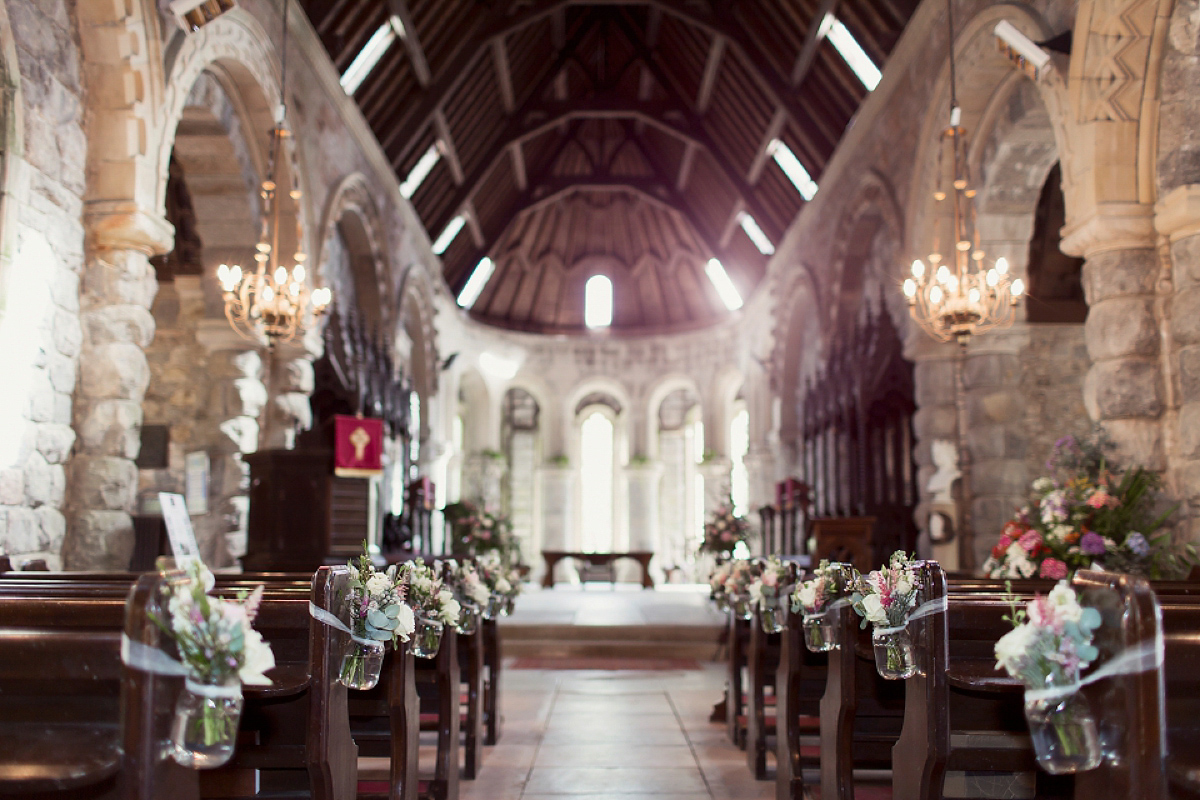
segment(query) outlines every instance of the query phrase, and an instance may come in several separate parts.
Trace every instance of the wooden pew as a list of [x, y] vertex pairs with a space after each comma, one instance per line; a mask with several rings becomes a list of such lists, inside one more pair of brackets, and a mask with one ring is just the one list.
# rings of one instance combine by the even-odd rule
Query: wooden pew
[[463, 778], [470, 780], [477, 778], [481, 769], [484, 739], [484, 636], [481, 626], [474, 634], [459, 637], [459, 665], [461, 677], [466, 693], [464, 708], [463, 731], [464, 765]]
[[745, 667], [750, 636], [750, 621], [741, 619], [730, 607], [728, 612], [727, 661], [727, 672], [725, 701], [727, 734], [732, 742], [740, 748], [744, 748], [746, 743], [744, 722], [745, 703], [743, 671]]
[[776, 800], [788, 800], [803, 797], [802, 768], [816, 766], [819, 760], [810, 750], [806, 752], [801, 749], [800, 736], [819, 730], [820, 704], [821, 693], [826, 684], [827, 654], [809, 652], [804, 645], [800, 616], [789, 612], [787, 628], [780, 635], [779, 663], [776, 678]]
[[766, 689], [778, 690], [776, 679], [780, 658], [781, 634], [768, 634], [763, 631], [758, 606], [749, 625], [746, 655], [746, 673], [747, 677], [744, 719], [737, 720], [743, 733], [748, 766], [756, 780], [764, 780], [768, 777], [766, 760], [768, 737], [775, 734], [777, 729], [776, 719], [767, 714]]
[[486, 620], [481, 620], [480, 629], [484, 670], [482, 695], [483, 701], [484, 745], [495, 745], [500, 738], [502, 717], [500, 709], [500, 691], [502, 671], [502, 655], [501, 640], [497, 620]]
[[[295, 785], [301, 781], [314, 798], [341, 798], [353, 796], [356, 786], [356, 755], [346, 719], [345, 689], [333, 682], [342, 653], [341, 634], [313, 620], [308, 613], [309, 599], [331, 609], [348, 576], [344, 567], [320, 570], [309, 586], [298, 583], [269, 585], [256, 626], [273, 645], [278, 665], [271, 675], [277, 684], [270, 687], [245, 687], [246, 708], [243, 714], [242, 739], [254, 728], [255, 735], [240, 743], [231, 765], [203, 773], [207, 784], [227, 790], [231, 773], [239, 769], [263, 769], [264, 789]], [[54, 628], [66, 622], [73, 627], [86, 625], [117, 637], [124, 624], [124, 596], [129, 590], [129, 575], [96, 577], [76, 585], [61, 577], [47, 581], [9, 580], [0, 578], [0, 625], [8, 625], [18, 620]], [[236, 579], [216, 587], [219, 595], [244, 586]], [[136, 597], [143, 583], [158, 579], [150, 574], [140, 579], [132, 594]], [[169, 717], [173, 712], [173, 700], [169, 709], [155, 711]]]
[[[417, 800], [419, 793], [419, 706], [415, 678], [415, 658], [406, 644], [387, 654], [379, 684], [371, 690], [350, 693], [348, 704], [353, 735], [361, 753], [367, 756], [388, 757], [390, 761], [388, 787], [385, 796], [390, 800]], [[365, 798], [377, 796], [366, 792], [358, 797]]]
[[418, 659], [416, 670], [417, 691], [422, 711], [422, 720], [430, 720], [429, 729], [437, 731], [437, 752], [433, 779], [429, 784], [427, 795], [435, 800], [456, 800], [459, 792], [459, 756], [461, 729], [461, 676], [459, 668], [458, 646], [459, 636], [450, 625], [444, 631], [440, 648], [434, 659]]

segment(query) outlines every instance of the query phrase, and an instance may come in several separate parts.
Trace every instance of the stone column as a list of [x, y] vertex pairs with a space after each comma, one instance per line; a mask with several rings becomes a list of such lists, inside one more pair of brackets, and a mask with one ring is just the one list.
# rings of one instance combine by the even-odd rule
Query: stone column
[[[914, 363], [915, 400], [917, 408], [913, 418], [913, 429], [916, 442], [914, 457], [918, 470], [917, 478], [920, 489], [920, 498], [915, 514], [917, 526], [926, 527], [931, 509], [931, 495], [928, 489], [930, 480], [937, 471], [933, 456], [933, 443], [938, 440], [950, 442], [957, 451], [954, 360], [956, 344], [939, 344], [914, 325], [910, 329], [904, 355]], [[959, 564], [958, 553], [958, 539], [952, 543], [937, 549], [933, 555], [948, 569], [957, 569]]]
[[271, 406], [267, 412], [272, 414], [268, 440], [259, 442], [260, 449], [294, 449], [296, 434], [312, 427], [312, 413], [310, 399], [315, 383], [312, 361], [313, 355], [306, 347], [303, 341], [295, 341], [276, 345], [271, 362], [274, 368], [271, 378]]
[[1168, 431], [1169, 478], [1178, 499], [1184, 501], [1188, 519], [1181, 533], [1191, 542], [1200, 538], [1200, 521], [1195, 512], [1200, 506], [1200, 184], [1177, 187], [1157, 203], [1155, 224], [1158, 232], [1167, 238], [1172, 269], [1173, 294], [1167, 307], [1168, 329], [1174, 352], [1170, 353], [1170, 363], [1173, 376], [1170, 387], [1177, 407], [1175, 418]]
[[659, 452], [663, 475], [659, 494], [660, 522], [660, 551], [662, 561], [683, 565], [690, 562], [689, 556], [694, 555], [694, 545], [689, 539], [687, 498], [691, 495], [688, 490], [687, 448], [686, 433], [681, 429], [659, 431]]
[[719, 457], [707, 460], [699, 465], [698, 469], [704, 480], [704, 511], [706, 519], [718, 507], [730, 503], [730, 479], [731, 463], [727, 458]]
[[509, 513], [514, 532], [521, 544], [525, 564], [533, 564], [540, 560], [540, 543], [535, 534], [536, 492], [535, 472], [536, 468], [536, 433], [528, 430], [512, 431], [510, 447], [512, 462], [509, 477]]
[[1140, 465], [1161, 472], [1166, 466], [1161, 424], [1164, 407], [1164, 385], [1160, 361], [1160, 332], [1154, 304], [1160, 269], [1150, 208], [1145, 205], [1112, 203], [1066, 232], [1061, 247], [1064, 252], [1085, 257], [1083, 280], [1089, 311], [1085, 327], [1085, 339], [1092, 364], [1084, 383], [1084, 399], [1090, 418], [1101, 423], [1116, 447], [1116, 460], [1123, 465]]
[[662, 551], [659, 522], [660, 490], [663, 474], [663, 465], [654, 461], [627, 465], [624, 470], [627, 483], [629, 551], [648, 551], [657, 553], [650, 572], [657, 582], [662, 582], [666, 562], [665, 555]]
[[263, 365], [260, 353], [234, 331], [225, 319], [204, 319], [199, 326], [196, 337], [208, 354], [206, 427], [197, 434], [206, 444], [210, 462], [209, 515], [203, 526], [214, 539], [222, 538], [222, 560], [235, 559], [245, 553], [249, 503], [249, 469], [242, 457], [258, 449], [260, 417], [267, 402], [267, 394], [263, 379]]
[[[543, 550], [572, 550], [577, 548], [576, 533], [573, 529], [574, 511], [573, 503], [575, 490], [576, 471], [571, 466], [543, 465], [539, 470], [541, 497], [541, 526], [543, 534]], [[572, 581], [578, 580], [570, 564], [560, 563], [556, 571], [555, 580]], [[544, 567], [539, 555], [534, 564], [535, 571], [540, 572]]]
[[81, 320], [84, 332], [79, 375], [74, 401], [74, 426], [79, 435], [68, 477], [68, 504], [69, 527], [63, 547], [64, 566], [69, 569], [127, 569], [133, 545], [131, 513], [136, 501], [138, 474], [134, 460], [139, 452], [143, 400], [150, 374], [144, 350], [154, 337], [154, 321], [150, 309], [158, 285], [148, 257], [169, 250], [173, 239], [172, 227], [163, 218], [137, 210], [90, 216], [86, 221], [90, 232], [81, 288]]

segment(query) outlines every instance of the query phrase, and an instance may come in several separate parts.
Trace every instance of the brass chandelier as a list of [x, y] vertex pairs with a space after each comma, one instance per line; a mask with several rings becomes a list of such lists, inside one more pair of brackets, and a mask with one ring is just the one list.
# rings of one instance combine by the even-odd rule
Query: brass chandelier
[[[284, 153], [284, 142], [290, 135], [286, 122], [287, 9], [291, 5], [285, 1], [283, 16], [281, 95], [275, 122], [271, 134], [267, 176], [261, 185], [260, 233], [254, 257], [255, 267], [245, 270], [239, 265], [220, 264], [216, 272], [222, 289], [226, 316], [234, 330], [245, 338], [255, 341], [265, 338], [269, 348], [299, 336], [324, 313], [332, 298], [330, 288], [308, 289], [302, 228], [297, 217], [296, 248], [289, 267], [280, 256], [281, 243], [282, 205], [276, 180], [278, 164]], [[302, 196], [293, 167], [291, 174], [290, 198], [297, 204]]]
[[[978, 191], [971, 185], [966, 130], [961, 123], [961, 108], [957, 105], [953, 48], [953, 20], [949, 17], [951, 50], [950, 69], [951, 109], [950, 124], [941, 132], [936, 170], [937, 184], [933, 195], [936, 203], [933, 250], [928, 256], [929, 266], [919, 259], [912, 261], [911, 276], [903, 282], [903, 291], [907, 299], [912, 317], [923, 330], [939, 341], [955, 341], [964, 348], [973, 335], [1011, 325], [1015, 316], [1015, 308], [1025, 289], [1024, 280], [1010, 277], [1007, 259], [1000, 257], [989, 267], [985, 264], [986, 254], [980, 246], [975, 199]], [[951, 251], [949, 259], [942, 252], [943, 221], [947, 216], [942, 210], [946, 201], [951, 203]], [[949, 192], [945, 186], [947, 149], [950, 154], [951, 181]]]

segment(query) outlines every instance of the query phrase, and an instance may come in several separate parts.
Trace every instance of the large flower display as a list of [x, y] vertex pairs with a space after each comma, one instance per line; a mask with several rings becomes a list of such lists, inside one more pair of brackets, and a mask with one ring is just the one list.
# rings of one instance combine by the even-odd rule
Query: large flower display
[[728, 554], [733, 552], [739, 542], [745, 542], [750, 534], [750, 525], [744, 518], [735, 516], [732, 504], [719, 506], [713, 513], [713, 518], [704, 526], [704, 539], [699, 548], [702, 553]]

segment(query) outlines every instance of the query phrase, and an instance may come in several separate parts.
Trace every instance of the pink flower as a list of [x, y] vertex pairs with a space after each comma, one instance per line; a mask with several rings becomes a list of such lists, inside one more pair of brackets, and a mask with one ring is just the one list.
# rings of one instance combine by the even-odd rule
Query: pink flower
[[778, 584], [778, 579], [774, 572], [768, 571], [762, 575], [762, 582], [764, 586], [771, 587], [776, 587]]
[[1099, 489], [1091, 495], [1086, 502], [1087, 506], [1098, 509], [1104, 507], [1107, 503], [1109, 496], [1105, 489]]
[[1042, 563], [1039, 572], [1039, 577], [1055, 580], [1066, 578], [1067, 574], [1067, 566], [1063, 561], [1053, 558], [1047, 558]]
[[725, 541], [729, 541], [734, 538], [732, 533], [728, 531], [723, 531], [720, 535], [721, 540]]
[[1018, 541], [1022, 548], [1031, 553], [1043, 542], [1041, 535], [1035, 530], [1029, 530], [1022, 534]]

